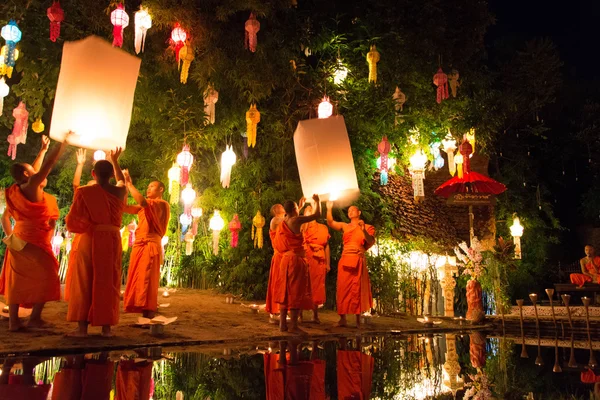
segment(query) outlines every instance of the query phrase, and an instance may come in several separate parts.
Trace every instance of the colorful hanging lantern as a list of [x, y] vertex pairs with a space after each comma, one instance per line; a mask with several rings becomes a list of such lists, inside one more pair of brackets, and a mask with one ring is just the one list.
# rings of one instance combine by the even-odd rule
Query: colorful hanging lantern
[[262, 248], [264, 243], [263, 234], [263, 228], [266, 222], [260, 211], [257, 211], [257, 213], [254, 217], [252, 221], [253, 225], [252, 226], [252, 238], [254, 241], [254, 247]]
[[183, 228], [183, 230], [186, 230], [192, 223], [193, 222], [192, 219], [191, 215], [190, 215], [186, 213], [182, 213], [180, 216], [179, 220]]
[[45, 128], [45, 126], [40, 117], [32, 124], [32, 129], [35, 133], [39, 133], [38, 134], [43, 132]]
[[410, 171], [412, 175], [414, 198], [416, 202], [422, 201], [425, 197], [424, 189], [425, 167], [427, 160], [426, 156], [420, 148], [410, 159]]
[[181, 178], [181, 168], [174, 162], [172, 166], [168, 171], [169, 190], [170, 200], [169, 199], [170, 204], [177, 204], [179, 200], [180, 186], [179, 182]]
[[470, 164], [470, 158], [473, 152], [473, 148], [472, 146], [466, 138], [461, 145], [459, 147], [459, 151], [462, 156], [463, 156], [462, 165], [463, 174], [467, 174], [471, 171]]
[[52, 247], [54, 255], [57, 256], [60, 254], [60, 250], [61, 246], [64, 241], [64, 239], [62, 235], [58, 232], [53, 236], [52, 241]]
[[231, 171], [232, 167], [235, 163], [237, 158], [236, 155], [232, 149], [232, 146], [226, 146], [226, 151], [224, 151], [221, 157], [221, 172], [220, 181], [224, 189], [230, 186], [231, 175]]
[[122, 4], [118, 4], [116, 9], [111, 12], [111, 22], [114, 26], [113, 31], [113, 46], [118, 47], [122, 47], [123, 43], [123, 31], [129, 24], [129, 17], [127, 13], [126, 13]]
[[341, 59], [338, 58], [337, 61], [336, 68], [333, 75], [334, 80], [334, 84], [339, 85], [343, 84], [348, 74], [348, 68], [343, 64]]
[[448, 77], [443, 71], [441, 67], [439, 67], [438, 71], [433, 77], [433, 82], [437, 87], [437, 95], [436, 100], [438, 104], [449, 97], [448, 90]]
[[181, 167], [181, 171], [180, 184], [183, 186], [187, 184], [189, 180], [189, 172], [193, 163], [194, 158], [190, 151], [189, 145], [185, 144], [182, 151], [178, 155], [176, 160], [178, 165]]
[[129, 232], [125, 226], [120, 229], [121, 237], [121, 239], [122, 251], [125, 252], [129, 249]]
[[204, 104], [205, 106], [204, 111], [208, 120], [210, 124], [215, 124], [216, 107], [216, 103], [218, 100], [219, 93], [214, 88], [212, 84], [209, 84], [206, 89], [204, 93]]
[[146, 35], [148, 29], [152, 28], [152, 18], [148, 12], [148, 9], [140, 6], [140, 10], [134, 14], [135, 30], [135, 37], [134, 41], [136, 54], [144, 51]]
[[456, 169], [455, 159], [454, 155], [456, 148], [456, 140], [452, 136], [450, 131], [448, 128], [448, 133], [442, 141], [442, 147], [448, 158], [448, 166], [451, 177], [455, 175]]
[[245, 48], [250, 50], [253, 54], [256, 50], [257, 44], [257, 34], [260, 29], [260, 22], [257, 20], [255, 15], [251, 12], [249, 19], [245, 23]]
[[388, 181], [388, 154], [391, 150], [391, 146], [388, 140], [387, 141], [387, 136], [383, 136], [382, 141], [378, 145], [378, 151], [380, 155], [380, 167], [379, 165], [380, 173], [380, 185], [387, 185]]
[[247, 130], [247, 142], [249, 147], [255, 147], [256, 143], [257, 131], [257, 125], [260, 121], [260, 113], [257, 109], [255, 104], [252, 104], [246, 114]]
[[230, 223], [228, 227], [231, 233], [231, 240], [230, 244], [232, 248], [236, 248], [238, 246], [239, 238], [239, 231], [241, 230], [242, 226], [238, 214], [234, 214], [233, 218]]
[[192, 187], [191, 183], [188, 183], [185, 188], [181, 191], [181, 197], [184, 204], [185, 213], [190, 215], [191, 211], [192, 205], [196, 197], [196, 193], [194, 189]]
[[380, 54], [377, 50], [375, 44], [370, 46], [370, 50], [367, 54], [366, 58], [369, 65], [369, 75], [368, 80], [370, 84], [370, 82], [377, 83], [377, 64], [380, 60]]
[[452, 69], [450, 74], [448, 76], [449, 83], [452, 96], [452, 97], [456, 97], [457, 95], [457, 90], [460, 85], [459, 80], [459, 73], [456, 69]]
[[106, 160], [106, 153], [102, 150], [96, 150], [93, 155], [93, 160], [95, 161]]
[[444, 160], [440, 153], [441, 142], [435, 142], [430, 145], [431, 153], [433, 157], [433, 167], [436, 171], [443, 167], [444, 165]]
[[200, 217], [201, 217], [203, 213], [203, 209], [200, 207], [192, 207], [191, 212], [191, 214], [193, 222], [192, 231], [194, 235], [197, 235], [198, 227], [198, 221]]
[[213, 254], [218, 256], [219, 246], [219, 238], [220, 232], [224, 227], [225, 223], [218, 210], [215, 210], [214, 213], [209, 222], [209, 226], [212, 231], [213, 243]]
[[6, 40], [6, 45], [1, 48], [1, 57], [3, 60], [0, 64], [0, 75], [6, 75], [10, 78], [12, 74], [15, 64], [19, 54], [16, 48], [16, 44], [22, 39], [22, 33], [18, 26], [14, 20], [10, 20], [8, 24], [1, 28], [0, 35]]
[[515, 214], [513, 218], [513, 224], [510, 228], [511, 234], [513, 236], [515, 248], [515, 259], [522, 259], [521, 248], [521, 243], [520, 239], [522, 236], [524, 231], [524, 227], [520, 223], [519, 217]]
[[29, 114], [24, 103], [20, 102], [18, 106], [13, 110], [13, 116], [15, 120], [12, 132], [8, 137], [9, 146], [8, 151], [8, 155], [14, 160], [17, 154], [17, 145], [26, 143], [27, 134], [28, 126], [28, 118]]
[[322, 100], [318, 107], [318, 118], [323, 119], [328, 118], [332, 115], [333, 111], [333, 105], [329, 102], [329, 98], [325, 95]]
[[60, 35], [60, 26], [62, 21], [64, 21], [64, 12], [60, 5], [59, 1], [54, 1], [51, 7], [47, 8], [47, 16], [50, 21], [50, 40], [55, 43]]
[[132, 220], [127, 226], [127, 230], [129, 233], [128, 239], [128, 243], [129, 247], [132, 247], [135, 241], [135, 233], [137, 228], [137, 224], [135, 220]]
[[471, 158], [475, 152], [475, 146], [476, 140], [475, 129], [473, 128], [472, 127], [466, 135], [465, 133], [465, 136], [469, 143], [471, 144], [472, 148], [472, 152], [470, 156]]
[[186, 244], [185, 249], [185, 254], [188, 256], [192, 254], [193, 252], [193, 247], [194, 239], [195, 239], [194, 235], [191, 230], [190, 232], [189, 229], [184, 236], [184, 240]]
[[458, 178], [462, 179], [464, 177], [463, 170], [463, 165], [464, 157], [458, 151], [454, 157], [454, 159], [455, 165]]
[[174, 28], [171, 33], [171, 41], [174, 47], [175, 54], [177, 63], [179, 64], [180, 56], [180, 51], [184, 46], [185, 42], [187, 38], [187, 34], [185, 30], [181, 27], [179, 23], [176, 23]]
[[395, 103], [395, 109], [396, 113], [395, 118], [395, 125], [396, 125], [400, 122], [402, 122], [398, 114], [403, 111], [403, 105], [405, 104], [407, 97], [400, 89], [398, 86], [397, 86], [395, 91], [393, 95], [393, 99]]
[[9, 86], [6, 84], [5, 79], [6, 78], [2, 77], [0, 79], [0, 115], [2, 115], [3, 109], [4, 98], [9, 94], [10, 90]]
[[194, 54], [194, 50], [189, 44], [185, 44], [181, 49], [179, 54], [182, 61], [183, 62], [181, 67], [180, 82], [186, 84], [188, 79], [189, 71], [191, 64], [195, 57]]

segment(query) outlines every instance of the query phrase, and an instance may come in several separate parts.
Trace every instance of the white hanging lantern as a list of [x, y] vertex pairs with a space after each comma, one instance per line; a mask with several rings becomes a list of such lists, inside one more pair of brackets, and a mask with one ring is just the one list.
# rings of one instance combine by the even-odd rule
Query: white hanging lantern
[[454, 175], [456, 171], [456, 166], [454, 156], [456, 148], [456, 141], [451, 134], [449, 130], [448, 133], [442, 141], [442, 148], [447, 154], [449, 171], [451, 176], [455, 176]]
[[431, 152], [433, 159], [433, 167], [436, 171], [444, 167], [444, 160], [442, 156], [441, 155], [440, 150], [441, 142], [435, 142], [430, 145]]
[[185, 213], [181, 214], [181, 215], [179, 220], [182, 226], [187, 227], [192, 224], [192, 219], [191, 215]]
[[191, 183], [188, 183], [185, 188], [185, 189], [182, 190], [181, 197], [183, 202], [185, 206], [191, 206], [196, 197], [196, 193], [194, 189], [192, 187]]
[[102, 150], [96, 150], [93, 155], [93, 157], [94, 161], [105, 160], [106, 160], [106, 153]]
[[220, 181], [222, 184], [223, 188], [228, 188], [230, 185], [231, 175], [231, 171], [232, 167], [236, 162], [237, 157], [233, 150], [232, 151], [232, 146], [226, 146], [226, 151], [224, 151], [221, 157], [221, 170]]
[[333, 113], [333, 105], [329, 102], [329, 98], [325, 95], [321, 103], [319, 104], [318, 109], [318, 118], [321, 119], [330, 118]]
[[10, 90], [9, 86], [6, 84], [5, 79], [3, 76], [1, 79], [0, 77], [0, 115], [2, 115], [4, 98], [5, 97], [9, 94]]
[[58, 256], [60, 252], [60, 248], [64, 240], [63, 236], [59, 233], [55, 233], [57, 234], [52, 238], [52, 248], [55, 255], [56, 256]]
[[513, 219], [513, 224], [510, 228], [511, 234], [513, 236], [515, 247], [515, 259], [522, 259], [521, 248], [521, 244], [520, 239], [522, 236], [524, 231], [524, 227], [520, 223], [519, 217], [515, 215]]
[[215, 210], [214, 213], [209, 222], [209, 226], [213, 233], [213, 254], [218, 255], [219, 246], [218, 248], [220, 231], [224, 228], [225, 223], [218, 210]]
[[425, 198], [424, 188], [424, 184], [423, 182], [425, 178], [424, 172], [427, 161], [427, 157], [420, 148], [410, 159], [410, 170], [412, 174], [413, 187], [414, 193], [414, 197], [415, 201], [419, 202]]
[[341, 59], [338, 58], [336, 68], [333, 75], [334, 80], [334, 84], [339, 85], [341, 85], [345, 80], [348, 74], [348, 68], [342, 63]]
[[148, 12], [147, 8], [141, 6], [139, 11], [136, 12], [134, 16], [135, 24], [135, 47], [136, 55], [144, 51], [147, 30], [151, 28], [152, 24], [152, 18]]

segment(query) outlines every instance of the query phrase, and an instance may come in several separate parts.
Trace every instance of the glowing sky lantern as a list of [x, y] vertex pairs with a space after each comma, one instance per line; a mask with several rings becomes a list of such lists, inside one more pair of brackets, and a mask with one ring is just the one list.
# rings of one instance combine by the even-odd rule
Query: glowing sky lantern
[[111, 12], [111, 22], [114, 26], [113, 31], [113, 46], [118, 47], [122, 47], [123, 43], [123, 31], [129, 24], [129, 17], [127, 13], [126, 13], [122, 4], [118, 4], [116, 9]]
[[105, 152], [102, 150], [96, 150], [93, 155], [93, 160], [96, 161], [102, 160], [106, 160], [106, 152]]
[[146, 35], [148, 29], [152, 28], [152, 18], [148, 12], [148, 9], [140, 6], [140, 10], [134, 14], [135, 28], [135, 37], [134, 41], [136, 54], [144, 51]]
[[448, 130], [448, 133], [442, 141], [442, 148], [447, 155], [448, 159], [448, 164], [450, 175], [454, 176], [456, 169], [455, 158], [454, 156], [456, 148], [456, 140], [452, 136], [450, 130]]
[[176, 23], [174, 28], [171, 33], [171, 40], [173, 44], [177, 62], [179, 65], [180, 55], [180, 51], [183, 47], [187, 38], [187, 32], [181, 27], [179, 23]]
[[50, 40], [55, 43], [60, 35], [60, 28], [61, 24], [64, 20], [64, 12], [60, 5], [59, 1], [54, 1], [52, 5], [47, 10], [47, 16], [50, 21]]
[[209, 222], [209, 226], [212, 231], [213, 243], [213, 254], [218, 256], [219, 246], [219, 238], [220, 232], [224, 227], [225, 223], [223, 219], [220, 215], [219, 210], [214, 210], [214, 213]]
[[185, 144], [182, 151], [178, 154], [176, 159], [177, 163], [181, 168], [181, 172], [180, 183], [183, 186], [187, 184], [189, 180], [189, 172], [192, 166], [194, 159], [193, 155], [191, 154], [189, 145]]
[[415, 153], [410, 159], [410, 170], [412, 174], [414, 197], [415, 201], [419, 202], [425, 198], [424, 187], [424, 182], [425, 177], [424, 172], [427, 161], [427, 157], [420, 148]]
[[69, 138], [69, 143], [74, 146], [89, 149], [113, 150], [117, 147], [125, 148], [130, 125], [134, 94], [137, 82], [141, 60], [118, 48], [113, 47], [102, 38], [91, 36], [82, 40], [71, 42], [64, 42], [61, 65], [56, 92], [49, 135], [52, 139], [62, 142], [69, 131], [76, 133]]
[[4, 97], [5, 97], [9, 94], [10, 90], [9, 86], [6, 84], [5, 79], [3, 76], [1, 79], [0, 77], [0, 115], [2, 115], [3, 109]]
[[333, 113], [333, 105], [329, 102], [329, 98], [325, 95], [322, 100], [318, 107], [318, 118], [323, 119], [331, 117]]
[[257, 34], [260, 29], [260, 22], [256, 18], [255, 14], [251, 12], [249, 19], [245, 23], [245, 48], [250, 50], [251, 52], [255, 52], [257, 47]]
[[232, 149], [232, 146], [226, 146], [226, 150], [222, 153], [221, 160], [221, 170], [220, 181], [222, 184], [223, 188], [227, 188], [230, 186], [231, 174], [232, 167], [236, 162], [237, 158], [235, 153]]
[[520, 223], [519, 217], [515, 214], [513, 218], [513, 223], [510, 228], [511, 234], [514, 238], [515, 250], [515, 259], [522, 259], [521, 248], [521, 243], [520, 239], [522, 236], [524, 231], [524, 227]]
[[1, 48], [1, 54], [3, 59], [0, 65], [0, 75], [6, 75], [10, 78], [12, 74], [15, 64], [19, 54], [16, 48], [16, 44], [22, 39], [22, 33], [18, 26], [14, 20], [10, 20], [0, 31], [2, 38], [6, 41], [6, 45]]

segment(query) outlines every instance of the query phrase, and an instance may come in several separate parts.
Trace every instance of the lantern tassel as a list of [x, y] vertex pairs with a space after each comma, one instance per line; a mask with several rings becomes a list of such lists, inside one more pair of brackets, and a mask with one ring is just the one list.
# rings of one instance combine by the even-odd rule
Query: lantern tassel
[[144, 51], [147, 29], [139, 27], [135, 27], [135, 39], [134, 37], [135, 48], [136, 54], [140, 54], [139, 53]]
[[115, 47], [119, 47], [121, 48], [123, 44], [123, 27], [119, 25], [115, 25], [113, 29], [113, 41], [112, 45]]
[[189, 180], [189, 169], [186, 167], [182, 167], [181, 172], [181, 186], [186, 186]]
[[452, 151], [448, 151], [450, 152], [447, 152], [448, 159], [448, 163], [449, 171], [451, 176], [454, 176], [456, 172], [456, 165], [454, 159], [454, 152]]
[[60, 22], [51, 22], [50, 25], [50, 39], [52, 42], [56, 42], [60, 35], [60, 26], [61, 26]]
[[219, 239], [220, 231], [218, 230], [214, 230], [212, 235], [213, 239], [213, 253], [215, 256], [218, 255], [219, 249]]

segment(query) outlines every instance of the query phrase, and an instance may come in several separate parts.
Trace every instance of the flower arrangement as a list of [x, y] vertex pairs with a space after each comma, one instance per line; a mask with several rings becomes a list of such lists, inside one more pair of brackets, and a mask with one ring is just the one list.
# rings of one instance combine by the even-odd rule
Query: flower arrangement
[[463, 267], [462, 275], [468, 275], [474, 279], [478, 279], [484, 274], [485, 270], [483, 262], [483, 256], [482, 254], [483, 248], [477, 237], [473, 237], [472, 243], [470, 248], [465, 242], [460, 243], [454, 250], [459, 261], [458, 265]]
[[475, 400], [484, 400], [493, 399], [491, 388], [493, 386], [490, 381], [488, 377], [485, 373], [480, 370], [476, 375], [469, 374], [469, 377], [472, 381], [465, 384], [468, 389], [465, 392], [463, 399], [466, 400], [472, 399]]

